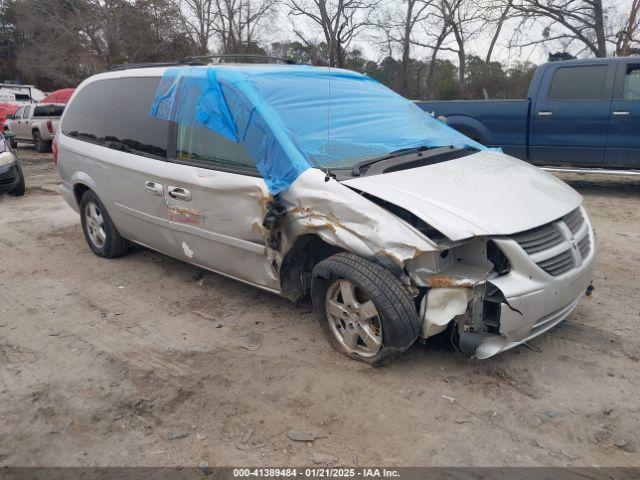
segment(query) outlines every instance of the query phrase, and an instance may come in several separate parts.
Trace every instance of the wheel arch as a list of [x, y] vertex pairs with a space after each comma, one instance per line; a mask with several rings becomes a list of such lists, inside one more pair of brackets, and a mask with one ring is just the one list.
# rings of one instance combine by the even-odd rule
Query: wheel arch
[[485, 144], [490, 133], [487, 127], [480, 121], [467, 115], [462, 115], [459, 114], [447, 116], [448, 125], [476, 141], [482, 144]]
[[321, 261], [337, 253], [346, 252], [343, 248], [331, 244], [322, 239], [318, 234], [310, 233], [298, 236], [283, 257], [279, 271], [282, 294], [286, 297], [296, 301], [308, 296], [310, 292], [311, 282], [311, 273], [316, 265]]
[[82, 197], [87, 190], [92, 190], [100, 199], [101, 197], [95, 182], [89, 175], [84, 172], [77, 172], [73, 174], [70, 182], [72, 186], [72, 189], [76, 203], [79, 207]]

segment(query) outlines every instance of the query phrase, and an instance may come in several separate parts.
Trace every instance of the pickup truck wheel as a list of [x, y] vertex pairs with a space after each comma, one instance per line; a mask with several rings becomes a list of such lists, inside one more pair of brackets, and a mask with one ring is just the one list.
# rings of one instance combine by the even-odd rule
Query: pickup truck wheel
[[15, 196], [23, 196], [26, 192], [26, 187], [24, 175], [20, 165], [18, 164], [19, 177], [19, 181], [18, 183], [9, 193], [10, 195]]
[[313, 271], [311, 295], [315, 307], [319, 314], [319, 322], [333, 348], [351, 358], [376, 366], [386, 365], [401, 354], [416, 341], [419, 331], [419, 321], [415, 305], [405, 289], [399, 281], [390, 271], [379, 265], [351, 253], [339, 253], [328, 258], [317, 264]]
[[46, 141], [42, 139], [41, 133], [37, 130], [33, 132], [33, 140], [34, 146], [39, 153], [46, 153], [50, 151], [51, 147], [51, 142]]
[[87, 190], [82, 197], [80, 202], [81, 222], [83, 231], [85, 238], [91, 249], [96, 255], [106, 258], [116, 258], [125, 254], [129, 247], [129, 242], [120, 235], [112, 221], [106, 209], [95, 193], [91, 190]]

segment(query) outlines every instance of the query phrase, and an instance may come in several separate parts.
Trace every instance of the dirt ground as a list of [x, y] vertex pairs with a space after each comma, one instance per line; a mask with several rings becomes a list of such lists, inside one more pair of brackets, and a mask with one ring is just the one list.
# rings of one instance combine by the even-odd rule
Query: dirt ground
[[[597, 231], [599, 258], [594, 291], [562, 325], [526, 345], [486, 361], [471, 361], [455, 353], [446, 341], [432, 341], [426, 347], [417, 345], [391, 366], [377, 370], [345, 358], [331, 351], [308, 305], [297, 307], [283, 299], [141, 248], [116, 261], [94, 257], [83, 238], [78, 217], [57, 192], [57, 174], [49, 155], [39, 155], [26, 145], [21, 151], [28, 189], [26, 197], [0, 197], [0, 464], [18, 466], [249, 465], [260, 466], [309, 465], [447, 465], [640, 466], [640, 297], [637, 273], [640, 269], [640, 179], [563, 176], [582, 195]], [[316, 440], [305, 442], [290, 440], [291, 431], [304, 431]]]

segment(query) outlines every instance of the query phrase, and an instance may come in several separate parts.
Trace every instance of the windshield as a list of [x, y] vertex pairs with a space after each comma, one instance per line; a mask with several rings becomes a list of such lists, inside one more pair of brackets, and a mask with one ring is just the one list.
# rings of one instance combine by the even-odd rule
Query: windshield
[[360, 162], [404, 149], [447, 146], [484, 148], [425, 112], [412, 102], [392, 91], [383, 85], [366, 77], [351, 75], [343, 75], [338, 71], [330, 75], [311, 75], [303, 79], [291, 76], [281, 76], [277, 79], [278, 89], [270, 83], [258, 85], [266, 103], [273, 108], [289, 134], [313, 165], [324, 168], [351, 168]]
[[303, 65], [262, 65], [242, 66], [223, 65], [212, 67], [173, 67], [165, 70], [150, 109], [150, 116], [184, 125], [204, 127], [243, 145], [273, 195], [289, 187], [301, 173], [310, 168], [352, 168], [364, 161], [406, 149], [444, 147], [471, 147], [481, 150], [486, 148], [426, 113], [413, 103], [371, 78], [351, 71]]

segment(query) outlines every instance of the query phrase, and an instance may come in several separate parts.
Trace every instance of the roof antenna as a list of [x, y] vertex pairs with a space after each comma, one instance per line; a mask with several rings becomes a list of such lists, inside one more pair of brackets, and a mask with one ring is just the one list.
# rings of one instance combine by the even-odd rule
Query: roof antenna
[[[328, 153], [329, 148], [330, 136], [331, 102], [331, 73], [332, 61], [333, 43], [333, 39], [331, 35], [329, 45], [329, 56], [328, 79], [328, 95], [327, 118], [327, 132], [326, 153]], [[325, 178], [325, 182], [328, 182], [332, 176], [330, 169], [327, 167]], [[335, 178], [335, 175], [332, 177]]]

